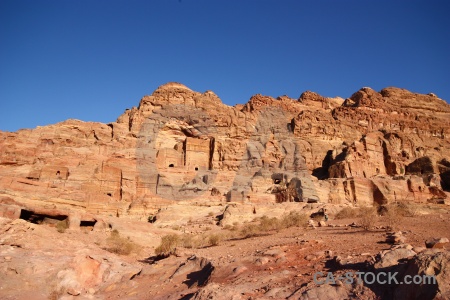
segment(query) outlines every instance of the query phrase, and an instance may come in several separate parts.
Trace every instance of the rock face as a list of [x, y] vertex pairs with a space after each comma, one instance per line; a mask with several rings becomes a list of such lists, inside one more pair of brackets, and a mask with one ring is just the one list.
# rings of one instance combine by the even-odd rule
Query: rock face
[[87, 245], [79, 239], [75, 239], [68, 235], [62, 235], [53, 228], [30, 223], [23, 220], [11, 220], [0, 218], [0, 254], [2, 258], [0, 262], [0, 271], [2, 275], [1, 290], [0, 294], [2, 299], [14, 298], [19, 299], [61, 299], [64, 294], [76, 296], [82, 294], [92, 294], [122, 283], [127, 283], [141, 272], [142, 266], [137, 263], [129, 263], [109, 252]]
[[107, 124], [69, 120], [53, 125], [11, 132], [0, 132], [0, 196], [9, 198], [15, 203], [7, 203], [0, 199], [0, 216], [19, 218], [25, 210], [49, 216], [64, 216], [81, 221], [93, 221], [93, 215], [146, 216], [169, 204], [183, 200], [213, 202], [275, 203], [280, 202], [316, 202], [359, 205], [383, 204], [392, 201], [446, 201], [450, 187], [450, 106], [433, 94], [421, 95], [397, 88], [387, 88], [377, 92], [369, 88], [363, 88], [347, 99], [323, 97], [313, 92], [305, 92], [297, 100], [284, 96], [276, 98], [254, 95], [245, 105], [227, 106], [211, 91], [196, 92], [179, 83], [168, 83], [155, 90], [152, 95], [143, 97], [138, 106], [126, 110], [115, 122]]
[[450, 261], [450, 256], [449, 252], [437, 252], [435, 253], [420, 253], [408, 262], [406, 269], [403, 275], [403, 281], [406, 276], [410, 278], [414, 278], [414, 276], [420, 276], [423, 278], [431, 278], [420, 285], [400, 285], [398, 289], [396, 289], [393, 299], [448, 299], [450, 296], [449, 273], [445, 270], [448, 268]]

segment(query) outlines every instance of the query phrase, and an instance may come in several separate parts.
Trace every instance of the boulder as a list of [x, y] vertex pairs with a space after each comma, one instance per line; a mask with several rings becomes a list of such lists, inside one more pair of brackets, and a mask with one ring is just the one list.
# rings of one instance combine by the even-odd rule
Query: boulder
[[347, 299], [349, 296], [349, 291], [345, 287], [341, 285], [336, 285], [324, 284], [317, 287], [312, 288], [304, 292], [300, 295], [293, 295], [287, 299], [299, 299], [303, 300], [320, 299]]
[[184, 282], [186, 284], [190, 287], [195, 286], [203, 286], [207, 284], [214, 271], [215, 268], [211, 262], [205, 258], [194, 256], [189, 257], [184, 263], [180, 264], [173, 274], [168, 279], [172, 280], [176, 277], [182, 276], [187, 278]]
[[[416, 276], [420, 276], [422, 280], [426, 280], [426, 282], [419, 284], [407, 284], [399, 285], [395, 290], [394, 299], [403, 299], [407, 300], [418, 299], [450, 299], [450, 251], [443, 251], [445, 252], [425, 253], [420, 253], [416, 256], [408, 261], [406, 269], [402, 275], [403, 279], [408, 275], [410, 281]], [[435, 281], [431, 278], [434, 277]]]
[[396, 265], [402, 260], [404, 260], [416, 255], [416, 253], [410, 249], [406, 248], [398, 248], [396, 249], [388, 250], [388, 251], [383, 253], [383, 252], [380, 253], [377, 258], [377, 262], [374, 264], [374, 268], [377, 269], [390, 267]]
[[425, 241], [426, 248], [445, 248], [445, 246], [449, 246], [449, 239], [447, 238], [435, 238]]
[[403, 244], [406, 242], [406, 238], [401, 231], [397, 231], [399, 232], [387, 233], [386, 236], [386, 241], [387, 243], [396, 244]]

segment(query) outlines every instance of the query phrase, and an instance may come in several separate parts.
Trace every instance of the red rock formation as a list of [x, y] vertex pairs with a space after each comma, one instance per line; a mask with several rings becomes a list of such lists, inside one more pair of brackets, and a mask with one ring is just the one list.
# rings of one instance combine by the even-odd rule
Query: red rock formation
[[[323, 97], [313, 92], [304, 92], [297, 101], [285, 96], [276, 98], [256, 94], [245, 105], [227, 106], [212, 92], [198, 93], [179, 83], [168, 83], [141, 99], [139, 106], [128, 109], [114, 122], [107, 124], [69, 120], [57, 124], [13, 132], [0, 132], [0, 194], [14, 200], [16, 208], [42, 208], [49, 207], [70, 212], [79, 210], [96, 214], [143, 215], [175, 200], [194, 199], [198, 201], [274, 201], [284, 199], [365, 205], [397, 200], [424, 201], [446, 198], [450, 187], [449, 177], [450, 169], [450, 106], [433, 94], [422, 95], [396, 88], [386, 88], [379, 93], [369, 88], [362, 88], [347, 99]], [[0, 214], [17, 218], [17, 211], [2, 203]], [[282, 174], [276, 184], [273, 174]], [[289, 187], [290, 182], [296, 182], [295, 187]]]

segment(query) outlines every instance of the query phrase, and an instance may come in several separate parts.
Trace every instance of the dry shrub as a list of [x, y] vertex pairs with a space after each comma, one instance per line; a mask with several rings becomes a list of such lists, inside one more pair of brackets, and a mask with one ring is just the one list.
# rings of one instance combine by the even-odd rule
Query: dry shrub
[[306, 228], [308, 226], [308, 222], [309, 218], [306, 214], [299, 214], [301, 213], [295, 211], [291, 211], [290, 213], [282, 217], [281, 222], [283, 228], [296, 227], [302, 227]]
[[238, 231], [239, 230], [239, 226], [237, 225], [233, 225], [230, 229], [230, 231]]
[[180, 241], [180, 239], [179, 235], [175, 234], [170, 234], [162, 237], [160, 245], [155, 249], [155, 253], [158, 257], [159, 256], [167, 257], [174, 254], [178, 245]]
[[260, 217], [258, 225], [250, 224], [243, 225], [240, 230], [239, 234], [241, 238], [246, 238], [258, 235], [269, 231], [278, 230], [291, 227], [302, 227], [306, 228], [308, 224], [308, 216], [295, 211], [291, 211], [290, 213], [285, 215], [280, 219], [274, 217], [270, 218], [266, 216]]
[[211, 234], [210, 236], [209, 234], [208, 241], [211, 246], [215, 246], [219, 245], [219, 244], [222, 240], [222, 236], [219, 234]]
[[204, 248], [205, 247], [211, 246], [209, 239], [209, 235], [208, 235], [204, 233], [199, 235], [191, 234], [183, 234], [178, 245], [185, 248], [192, 249]]
[[386, 223], [386, 230], [389, 231], [393, 230], [397, 230], [401, 220], [403, 217], [400, 212], [397, 206], [393, 205], [389, 205], [384, 215]]
[[258, 226], [257, 226], [253, 224], [246, 224], [241, 227], [240, 234], [242, 238], [247, 238], [251, 237], [256, 236], [259, 234]]
[[174, 225], [170, 227], [172, 230], [177, 230], [175, 231], [181, 230], [181, 226], [178, 225]]
[[260, 222], [259, 229], [262, 231], [266, 231], [277, 230], [281, 228], [281, 224], [279, 220], [275, 217], [270, 218], [266, 216], [264, 216], [260, 218]]
[[174, 253], [176, 246], [179, 246], [187, 248], [200, 248], [219, 245], [223, 240], [242, 239], [249, 238], [263, 234], [268, 231], [277, 230], [290, 227], [307, 227], [309, 217], [305, 214], [300, 214], [299, 212], [291, 211], [290, 213], [285, 215], [280, 219], [274, 217], [270, 218], [266, 216], [259, 218], [259, 224], [244, 223], [240, 226], [236, 225], [232, 226], [227, 224], [224, 228], [227, 232], [215, 233], [204, 233], [197, 235], [189, 234], [185, 234], [181, 236], [171, 235], [163, 237], [161, 244], [154, 252], [158, 255], [168, 256]]
[[193, 248], [202, 248], [210, 246], [209, 238], [209, 234], [205, 233], [201, 233], [203, 234], [196, 235], [192, 235], [193, 241]]
[[350, 207], [344, 207], [343, 209], [336, 214], [334, 218], [337, 219], [343, 219], [354, 218], [358, 217], [359, 213], [359, 209], [357, 209]]
[[179, 246], [186, 248], [192, 249], [193, 248], [201, 248], [205, 246], [206, 244], [205, 240], [205, 236], [203, 235], [183, 234], [185, 235], [182, 235], [179, 242]]
[[221, 241], [231, 240], [235, 238], [236, 236], [236, 232], [225, 231], [221, 231], [220, 233], [221, 239]]
[[226, 230], [230, 230], [230, 231], [234, 229], [235, 228], [231, 225], [228, 224], [224, 226], [223, 229]]
[[111, 232], [110, 237], [108, 237], [106, 241], [108, 246], [104, 249], [106, 250], [113, 253], [121, 255], [128, 255], [132, 253], [132, 252], [136, 252], [140, 249], [139, 245], [130, 240], [129, 237], [125, 238], [119, 235], [121, 234], [116, 229]]
[[360, 219], [361, 227], [366, 230], [371, 230], [376, 222], [378, 217], [377, 213], [377, 209], [374, 207], [362, 207], [358, 209]]
[[228, 238], [223, 234], [216, 233], [214, 234], [203, 234], [197, 235], [189, 234], [185, 234], [180, 237], [178, 242], [177, 245], [185, 248], [194, 249], [202, 248], [210, 246], [215, 246], [219, 245], [221, 241], [225, 240]]
[[419, 216], [420, 207], [418, 204], [405, 202], [397, 202], [396, 204], [397, 210], [399, 214], [405, 217], [416, 217], [418, 214]]
[[69, 227], [67, 220], [67, 219], [59, 221], [56, 224], [56, 228], [59, 233], [64, 233], [67, 228]]
[[409, 216], [413, 216], [418, 213], [414, 211], [412, 205], [405, 203], [393, 203], [388, 205], [383, 206], [382, 210], [384, 218], [386, 222], [386, 228], [389, 232], [389, 230], [397, 230], [399, 225], [404, 217]]
[[192, 248], [196, 248], [196, 244], [194, 238], [194, 236], [190, 234], [183, 234], [180, 238], [180, 240], [179, 245], [185, 248], [191, 249]]

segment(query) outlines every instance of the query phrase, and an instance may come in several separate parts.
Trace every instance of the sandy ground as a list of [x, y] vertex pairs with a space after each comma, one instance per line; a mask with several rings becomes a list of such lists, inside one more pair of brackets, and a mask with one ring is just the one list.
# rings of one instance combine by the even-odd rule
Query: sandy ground
[[[324, 273], [334, 270], [330, 263], [336, 255], [351, 260], [357, 264], [372, 260], [380, 251], [390, 249], [392, 244], [386, 243], [386, 229], [365, 230], [359, 227], [351, 227], [346, 225], [359, 222], [360, 218], [333, 220], [332, 215], [326, 227], [306, 228], [308, 229], [294, 227], [270, 232], [262, 236], [224, 241], [220, 245], [199, 249], [180, 249], [182, 255], [161, 260], [152, 265], [148, 265], [136, 281], [135, 287], [107, 294], [107, 299], [189, 299], [199, 287], [195, 286], [189, 287], [187, 283], [183, 283], [185, 277], [174, 280], [167, 280], [168, 275], [174, 272], [177, 266], [192, 255], [208, 258], [215, 267], [208, 284], [216, 283], [225, 288], [230, 287], [232, 293], [238, 293], [245, 299], [275, 299], [284, 298], [312, 282], [314, 273], [320, 271]], [[427, 239], [438, 237], [448, 237], [450, 232], [450, 211], [448, 207], [436, 206], [429, 206], [423, 210], [426, 214], [414, 217], [401, 217], [396, 231], [403, 231], [407, 243], [414, 247], [424, 247]], [[382, 228], [387, 221], [381, 216], [374, 225]], [[167, 273], [154, 272], [159, 269]], [[377, 296], [369, 295], [369, 299]]]
[[[336, 268], [335, 260], [337, 256], [349, 262], [353, 267], [346, 271], [363, 271], [367, 264], [374, 261], [379, 252], [390, 249], [392, 245], [386, 242], [386, 217], [379, 217], [374, 224], [374, 229], [366, 230], [349, 224], [360, 224], [361, 218], [335, 219], [332, 213], [325, 226], [313, 228], [294, 227], [264, 232], [249, 238], [236, 238], [222, 241], [217, 245], [197, 249], [177, 248], [176, 254], [153, 262], [154, 248], [159, 244], [161, 236], [171, 233], [194, 232], [202, 231], [209, 234], [230, 232], [210, 222], [215, 216], [206, 216], [189, 225], [173, 230], [156, 226], [147, 222], [113, 218], [109, 221], [119, 230], [121, 235], [141, 245], [139, 251], [126, 255], [114, 254], [104, 250], [106, 241], [111, 234], [110, 229], [96, 232], [87, 227], [79, 231], [57, 232], [53, 225], [33, 225], [32, 230], [24, 228], [24, 221], [12, 236], [10, 230], [0, 235], [0, 268], [2, 275], [0, 282], [0, 299], [30, 299], [31, 294], [36, 299], [228, 299], [299, 299], [299, 293], [313, 284], [313, 276], [318, 272], [346, 272]], [[78, 296], [61, 293], [52, 296], [44, 293], [47, 287], [37, 285], [35, 294], [32, 287], [39, 270], [50, 275], [53, 266], [55, 275], [60, 267], [69, 264], [76, 253], [86, 253], [94, 257], [101, 257], [111, 265], [142, 268], [140, 272], [129, 278], [98, 285], [93, 289], [86, 289]], [[446, 205], [424, 205], [416, 217], [399, 217], [396, 231], [401, 231], [412, 248], [425, 247], [425, 241], [432, 238], [450, 237], [450, 207]], [[383, 299], [377, 290], [364, 289], [358, 299]], [[196, 291], [208, 289], [212, 296], [194, 296]], [[35, 265], [29, 271], [26, 260]], [[6, 234], [18, 239], [11, 242]], [[255, 222], [238, 225], [245, 226], [259, 223]]]

